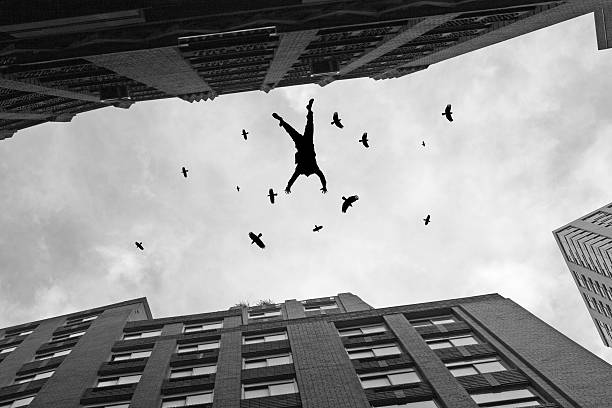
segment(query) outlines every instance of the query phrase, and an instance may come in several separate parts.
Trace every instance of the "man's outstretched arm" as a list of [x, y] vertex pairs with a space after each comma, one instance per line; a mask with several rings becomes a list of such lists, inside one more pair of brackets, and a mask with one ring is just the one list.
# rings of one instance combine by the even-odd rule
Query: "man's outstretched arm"
[[298, 178], [299, 174], [296, 169], [288, 182], [287, 187], [286, 185], [285, 193], [288, 194], [292, 191], [290, 190], [292, 186], [296, 180]]
[[320, 169], [317, 169], [317, 170], [315, 173], [320, 179], [322, 186], [321, 190], [324, 195], [327, 191], [326, 185], [326, 181], [325, 177], [323, 173]]

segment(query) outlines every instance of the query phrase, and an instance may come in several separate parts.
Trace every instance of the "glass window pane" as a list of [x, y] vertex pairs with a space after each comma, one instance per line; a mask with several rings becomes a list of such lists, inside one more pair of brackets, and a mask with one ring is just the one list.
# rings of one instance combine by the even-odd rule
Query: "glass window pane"
[[123, 338], [123, 340], [126, 340], [137, 339], [141, 337], [140, 334], [125, 334]]
[[206, 366], [194, 367], [193, 370], [193, 375], [202, 375], [211, 374], [216, 372], [216, 366], [212, 365], [214, 366]]
[[490, 362], [475, 364], [476, 369], [477, 368], [479, 372], [483, 373], [494, 372], [505, 371], [506, 369], [500, 362], [496, 361], [494, 362]]
[[128, 360], [131, 358], [131, 354], [121, 354], [117, 355], [114, 355], [111, 360], [112, 361], [121, 361]]
[[197, 345], [197, 350], [206, 350], [215, 349], [219, 348], [219, 343], [217, 342], [213, 342], [215, 343], [211, 343], [201, 344]]
[[445, 318], [443, 319], [432, 319], [432, 323], [438, 325], [453, 323], [457, 322], [452, 318]]
[[518, 390], [512, 390], [499, 392], [495, 393], [491, 393], [473, 394], [471, 395], [475, 402], [480, 404], [483, 403], [488, 402], [503, 401], [523, 398], [534, 397], [534, 394], [530, 391], [526, 389], [520, 389]]
[[248, 389], [245, 389], [245, 399], [264, 397], [269, 396], [269, 391], [267, 386], [265, 387], [256, 387]]
[[428, 342], [429, 347], [432, 349], [437, 349], [448, 348], [454, 346], [448, 341], [437, 341], [433, 342]]
[[100, 380], [97, 385], [97, 387], [99, 387], [112, 386], [117, 384], [117, 379], [110, 379], [106, 380]]
[[478, 374], [477, 370], [471, 366], [466, 366], [468, 367], [464, 367], [450, 368], [450, 371], [454, 377], [458, 377], [463, 376]]
[[144, 338], [154, 337], [159, 336], [161, 335], [161, 331], [159, 330], [157, 331], [146, 332], [142, 333], [141, 337]]
[[265, 341], [267, 342], [283, 340], [287, 339], [287, 336], [284, 332], [283, 334], [279, 334], [273, 335], [265, 336]]
[[69, 354], [72, 351], [70, 350], [62, 350], [64, 351], [59, 351], [54, 353], [53, 355], [54, 357], [59, 356], [61, 356]]
[[369, 334], [385, 332], [386, 330], [385, 326], [383, 325], [378, 325], [376, 326], [365, 327], [360, 330], [364, 333], [362, 334]]
[[343, 337], [354, 336], [363, 334], [361, 333], [363, 332], [359, 329], [347, 329], [349, 330], [345, 330], [339, 331], [340, 336]]
[[11, 408], [16, 407], [14, 408], [26, 406], [30, 404], [34, 399], [34, 397], [29, 397], [21, 399], [20, 399], [13, 402], [11, 406]]
[[34, 377], [35, 381], [37, 379], [49, 378], [50, 377], [54, 374], [54, 371], [50, 371], [48, 372], [40, 373], [35, 375]]
[[162, 408], [167, 408], [180, 407], [185, 406], [185, 399], [178, 399], [180, 400], [163, 401], [162, 404]]
[[400, 408], [439, 408], [433, 400], [426, 400], [428, 401], [423, 401], [413, 402], [402, 405], [400, 405]]
[[262, 335], [262, 337], [253, 337], [245, 338], [244, 341], [245, 344], [251, 344], [263, 342], [265, 341], [265, 339]]
[[199, 350], [197, 346], [179, 346], [178, 351], [180, 353], [186, 353]]
[[139, 381], [141, 377], [141, 375], [133, 375], [129, 376], [126, 376], [120, 377], [117, 383], [118, 384], [126, 384], [135, 383]]
[[140, 352], [135, 352], [131, 354], [131, 358], [135, 359], [136, 358], [143, 358], [148, 357], [151, 355], [151, 351], [144, 351]]
[[420, 378], [418, 376], [415, 372], [405, 372], [407, 373], [403, 373], [391, 374], [388, 376], [390, 380], [392, 385], [404, 384], [411, 383], [420, 382]]
[[348, 351], [349, 358], [352, 359], [368, 358], [373, 357], [375, 356], [373, 351], [369, 350], [359, 350], [357, 351]]
[[256, 359], [258, 360], [245, 361], [245, 369], [247, 369], [258, 368], [267, 367], [267, 363], [266, 359]]
[[192, 371], [191, 369], [188, 369], [184, 370], [180, 370], [172, 371], [170, 375], [170, 378], [177, 378], [188, 377], [192, 375]]
[[186, 397], [186, 401], [187, 405], [191, 405], [208, 403], [212, 402], [213, 398], [212, 397], [212, 393], [204, 393], [202, 394], [192, 395]]
[[390, 347], [377, 348], [373, 350], [375, 356], [381, 356], [394, 355], [401, 354], [401, 353], [400, 349], [396, 346], [388, 346]]
[[278, 395], [295, 393], [297, 392], [296, 385], [294, 382], [290, 382], [292, 383], [274, 384], [269, 386], [270, 391], [270, 395]]
[[278, 357], [273, 357], [268, 359], [267, 362], [269, 366], [288, 364], [292, 363], [292, 360], [290, 356], [280, 356]]
[[488, 407], [495, 408], [509, 408], [538, 407], [542, 406], [541, 403], [536, 400], [519, 402], [502, 403], [493, 405], [489, 405]]
[[473, 337], [469, 336], [465, 337], [453, 339], [450, 339], [451, 343], [456, 346], [461, 346], [474, 344], [478, 344], [478, 343]]
[[391, 385], [390, 381], [385, 377], [373, 377], [369, 378], [361, 379], [362, 387], [368, 389], [366, 388], [382, 387]]

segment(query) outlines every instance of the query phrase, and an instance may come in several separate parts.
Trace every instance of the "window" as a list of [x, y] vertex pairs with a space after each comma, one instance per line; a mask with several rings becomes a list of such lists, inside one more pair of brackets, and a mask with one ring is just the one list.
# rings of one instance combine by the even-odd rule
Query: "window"
[[161, 330], [155, 330], [157, 331], [152, 331], [133, 333], [125, 333], [123, 337], [123, 340], [141, 339], [142, 338], [156, 337], [161, 335]]
[[396, 355], [401, 354], [401, 351], [397, 345], [391, 344], [383, 344], [385, 345], [380, 345], [364, 347], [360, 347], [348, 348], [347, 351], [350, 359], [357, 359], [377, 357], [381, 357], [391, 355]]
[[364, 389], [381, 387], [404, 384], [414, 383], [422, 381], [413, 369], [398, 369], [400, 370], [395, 370], [384, 372], [361, 374], [359, 376], [362, 385]]
[[340, 337], [349, 337], [373, 334], [386, 332], [386, 326], [383, 324], [378, 324], [374, 325], [363, 326], [350, 328], [343, 328], [338, 330]]
[[129, 408], [130, 403], [128, 402], [123, 402], [125, 403], [121, 403], [109, 405], [103, 405], [89, 406], [86, 408]]
[[438, 405], [432, 400], [424, 400], [426, 401], [411, 402], [399, 404], [388, 405], [380, 406], [380, 408], [438, 408]]
[[[16, 350], [17, 347], [15, 346], [11, 346], [13, 347], [9, 347], [0, 349], [0, 354], [10, 353], [11, 352], [15, 350]], [[0, 407], [1, 408], [1, 405]]]
[[251, 344], [276, 341], [284, 340], [288, 339], [286, 332], [281, 332], [277, 333], [262, 335], [257, 335], [245, 336], [243, 340], [243, 344]]
[[94, 316], [89, 316], [81, 318], [71, 320], [67, 321], [65, 325], [73, 325], [83, 323], [89, 321], [95, 320], [98, 316], [96, 315], [92, 315]]
[[51, 342], [60, 341], [65, 340], [71, 338], [79, 337], [85, 334], [87, 332], [83, 331], [80, 331], [82, 332], [76, 332], [74, 333], [57, 335], [52, 337]]
[[315, 311], [320, 311], [338, 308], [337, 303], [332, 303], [334, 304], [316, 305], [308, 306], [304, 305], [304, 309], [306, 312]]
[[6, 337], [13, 337], [29, 335], [29, 334], [33, 333], [33, 330], [24, 330], [26, 331], [17, 332], [9, 334], [6, 334]]
[[173, 369], [170, 374], [170, 378], [179, 378], [206, 375], [212, 374], [216, 372], [216, 365], [204, 365], [200, 366], [186, 368], [181, 368]]
[[23, 398], [16, 400], [15, 400], [8, 402], [0, 403], [0, 408], [14, 408], [27, 406], [34, 400], [34, 396], [30, 396], [30, 397]]
[[470, 394], [474, 401], [481, 407], [513, 407], [523, 407], [540, 406], [540, 401], [538, 397], [533, 394], [529, 389], [517, 389], [515, 390], [510, 390], [495, 392], [472, 394]]
[[278, 310], [258, 311], [249, 311], [248, 316], [249, 319], [255, 319], [271, 317], [277, 316], [281, 316], [281, 311], [279, 308]]
[[66, 355], [70, 353], [72, 351], [69, 349], [65, 350], [62, 350], [51, 353], [40, 354], [35, 356], [34, 360], [42, 360], [60, 356]]
[[151, 350], [146, 350], [148, 351], [140, 351], [121, 353], [113, 354], [111, 358], [112, 363], [113, 362], [118, 361], [123, 361], [141, 358], [145, 358], [150, 356], [152, 352]]
[[436, 325], [440, 325], [454, 323], [458, 321], [452, 316], [441, 316], [437, 317], [425, 319], [411, 320], [410, 322], [413, 327], [424, 327]]
[[179, 345], [177, 350], [178, 354], [191, 352], [218, 349], [219, 347], [219, 340], [215, 341], [203, 343], [190, 345]]
[[493, 372], [505, 371], [506, 367], [495, 357], [490, 358], [476, 359], [474, 360], [445, 363], [445, 365], [455, 377]]
[[247, 399], [264, 397], [278, 395], [297, 393], [298, 391], [297, 385], [294, 379], [288, 380], [255, 384], [243, 385], [243, 399]]
[[137, 375], [128, 375], [124, 376], [110, 377], [99, 379], [96, 387], [103, 387], [119, 385], [136, 383], [140, 381], [141, 375], [139, 374]]
[[161, 408], [181, 407], [186, 406], [201, 404], [212, 403], [213, 399], [213, 391], [201, 393], [186, 395], [179, 397], [166, 398], [162, 402]]
[[193, 325], [185, 325], [184, 328], [183, 332], [186, 333], [190, 333], [204, 331], [220, 329], [223, 327], [223, 322], [212, 322], [208, 323], [205, 323]]
[[47, 378], [51, 377], [54, 373], [54, 371], [45, 371], [47, 372], [43, 372], [26, 376], [19, 377], [15, 379], [15, 384], [19, 384], [28, 382], [40, 379]]
[[426, 339], [425, 341], [431, 349], [436, 349], [453, 347], [469, 345], [475, 344], [479, 344], [477, 340], [471, 335], [462, 335], [460, 336], [444, 337], [438, 338]]
[[280, 354], [260, 357], [245, 358], [244, 361], [243, 368], [245, 369], [260, 368], [293, 363], [292, 356], [289, 352], [284, 354]]

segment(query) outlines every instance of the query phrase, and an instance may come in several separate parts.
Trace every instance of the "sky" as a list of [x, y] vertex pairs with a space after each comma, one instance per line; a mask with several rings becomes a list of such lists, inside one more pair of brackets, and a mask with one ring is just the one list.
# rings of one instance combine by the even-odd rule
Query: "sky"
[[[224, 310], [241, 301], [304, 299], [352, 292], [376, 308], [490, 293], [508, 297], [597, 355], [612, 363], [612, 352], [603, 346], [553, 237], [551, 231], [611, 201], [609, 177], [612, 172], [612, 114], [611, 51], [597, 51], [593, 15], [588, 15], [433, 65], [427, 69], [398, 79], [379, 81], [364, 79], [337, 81], [325, 87], [313, 85], [221, 96], [212, 101], [193, 103], [175, 99], [137, 103], [128, 110], [108, 108], [75, 116], [71, 123], [50, 123], [23, 130], [0, 145], [0, 328], [138, 297], [146, 296], [155, 317]], [[276, 111], [301, 132], [309, 98], [314, 98], [315, 143], [318, 162], [328, 181], [328, 194], [322, 195], [318, 178], [300, 176], [288, 196], [282, 192], [294, 168], [294, 145], [270, 114]], [[359, 195], [359, 199], [346, 214], [341, 213], [342, 196]], [[250, 244], [250, 232], [263, 233], [264, 250]], [[440, 115], [447, 103], [452, 103], [455, 121], [450, 124]], [[333, 111], [338, 111], [346, 127], [338, 129], [330, 124]], [[363, 132], [368, 132], [370, 149], [357, 142]], [[269, 187], [279, 194], [274, 205], [267, 200]], [[426, 228], [421, 220], [429, 213], [432, 221]], [[179, 172], [184, 165], [189, 171], [187, 180]], [[142, 240], [145, 250], [138, 250], [133, 242]], [[243, 128], [250, 132], [246, 142], [240, 133]], [[315, 224], [324, 226], [320, 233], [311, 231]]]

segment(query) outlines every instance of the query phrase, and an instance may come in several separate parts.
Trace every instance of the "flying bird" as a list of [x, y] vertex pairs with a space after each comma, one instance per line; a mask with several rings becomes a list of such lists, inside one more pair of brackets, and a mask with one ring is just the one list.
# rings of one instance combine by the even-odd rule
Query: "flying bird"
[[182, 174], [183, 174], [186, 179], [187, 177], [187, 172], [190, 170], [188, 170], [184, 167], [182, 167]]
[[367, 136], [367, 132], [364, 132], [361, 139], [358, 141], [361, 143], [367, 148], [369, 147]]
[[349, 207], [352, 207], [352, 204], [358, 200], [360, 198], [356, 195], [354, 195], [347, 198], [346, 199], [343, 195], [342, 199], [344, 200], [342, 206], [342, 212], [345, 213]]
[[278, 194], [274, 192], [272, 188], [270, 188], [269, 191], [268, 195], [271, 203], [274, 204], [275, 198]]
[[239, 192], [240, 191], [240, 187], [238, 186], [236, 186], [237, 191]]
[[425, 145], [426, 145], [424, 141], [422, 141], [422, 146], [425, 147]]
[[451, 122], [453, 121], [451, 109], [451, 104], [448, 104], [445, 109], [445, 110], [442, 114], [442, 116], [446, 116], [447, 120]]
[[136, 247], [140, 249], [140, 250], [144, 250], [144, 248], [142, 244], [142, 242], [135, 242]]
[[427, 225], [430, 223], [430, 219], [431, 219], [430, 215], [428, 214], [426, 218], [423, 219], [423, 220], [426, 226]]
[[333, 120], [331, 123], [332, 125], [336, 125], [339, 128], [343, 128], [343, 126], [339, 117], [338, 116], [338, 112], [334, 112], [333, 116]]
[[242, 129], [242, 135], [245, 141], [246, 139], [247, 141], [247, 135], [250, 133], [248, 132], [244, 129]]
[[260, 238], [262, 235], [262, 233], [260, 233], [257, 235], [256, 236], [253, 232], [249, 232], [249, 234], [248, 234], [251, 239], [252, 240], [251, 245], [254, 243], [258, 245], [261, 249], [265, 248], [265, 244], [263, 242]]
[[317, 232], [321, 230], [323, 227], [324, 226], [319, 226], [315, 224], [315, 229], [314, 227], [313, 232]]

